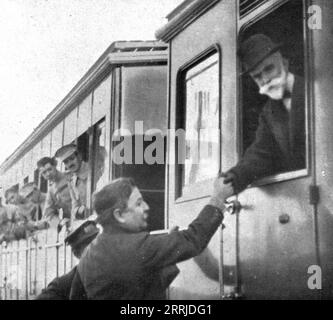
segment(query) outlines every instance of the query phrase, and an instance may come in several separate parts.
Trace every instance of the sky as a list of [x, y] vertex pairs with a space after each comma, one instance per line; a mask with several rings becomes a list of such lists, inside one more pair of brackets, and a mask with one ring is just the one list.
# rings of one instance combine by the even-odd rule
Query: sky
[[66, 95], [113, 41], [122, 40], [155, 40], [155, 31], [166, 23], [165, 16], [183, 0], [0, 0], [0, 6], [0, 139], [1, 143], [0, 154], [0, 165], [21, 144], [38, 125]]

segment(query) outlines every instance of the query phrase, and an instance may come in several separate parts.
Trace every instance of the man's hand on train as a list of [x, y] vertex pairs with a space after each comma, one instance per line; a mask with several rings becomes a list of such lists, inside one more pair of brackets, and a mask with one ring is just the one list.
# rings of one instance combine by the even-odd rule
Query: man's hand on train
[[233, 193], [233, 188], [231, 183], [225, 184], [223, 178], [221, 177], [216, 179], [214, 183], [214, 187], [213, 191], [209, 204], [216, 206], [223, 210], [225, 207], [224, 203], [226, 199], [232, 196], [234, 192]]

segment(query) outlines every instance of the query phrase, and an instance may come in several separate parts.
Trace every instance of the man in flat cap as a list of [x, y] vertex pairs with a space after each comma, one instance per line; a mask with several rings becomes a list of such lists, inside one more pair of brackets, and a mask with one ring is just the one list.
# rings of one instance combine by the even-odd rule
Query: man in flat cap
[[54, 158], [48, 157], [44, 157], [37, 161], [37, 166], [41, 175], [48, 183], [48, 189], [42, 216], [47, 219], [52, 220], [55, 218], [59, 217], [59, 210], [62, 210], [62, 217], [65, 218], [70, 219], [71, 215], [71, 198], [68, 186], [66, 175], [58, 170], [57, 169], [57, 162]]
[[[84, 251], [89, 244], [95, 239], [99, 232], [95, 222], [91, 220], [87, 220], [78, 227], [78, 228], [73, 231], [66, 237], [65, 242], [66, 243], [71, 246], [73, 253], [77, 259], [80, 259]], [[43, 290], [41, 294], [36, 297], [36, 300], [69, 300], [72, 282], [77, 272], [77, 267], [75, 266], [71, 271], [64, 275], [58, 278], [56, 278]], [[80, 299], [86, 299], [84, 289], [80, 289]]]
[[76, 144], [69, 144], [62, 147], [56, 151], [55, 156], [60, 161], [64, 164], [68, 179], [68, 186], [72, 202], [71, 217], [72, 221], [74, 218], [78, 219], [82, 219], [90, 214], [89, 209], [87, 206], [87, 184], [89, 169], [88, 163], [84, 162], [81, 155], [78, 150]]
[[258, 87], [260, 94], [265, 95], [269, 98], [260, 115], [255, 139], [237, 165], [221, 175], [225, 178], [225, 183], [232, 182], [234, 193], [239, 193], [255, 180], [267, 175], [305, 168], [305, 107], [304, 94], [305, 88], [304, 79], [290, 72], [288, 60], [283, 57], [280, 50], [281, 44], [274, 43], [269, 37], [263, 34], [255, 34], [242, 42], [238, 53], [243, 64], [244, 74], [249, 74]]
[[177, 269], [169, 269], [177, 263], [193, 257], [202, 252], [221, 223], [223, 219], [224, 202], [227, 194], [231, 194], [231, 185], [223, 183], [221, 178], [215, 180], [213, 193], [207, 205], [203, 208], [198, 216], [189, 226], [186, 230], [154, 235], [147, 232], [147, 222], [149, 207], [132, 179], [126, 178], [120, 178], [105, 186], [93, 196], [93, 206], [97, 213], [97, 222], [103, 227], [103, 231], [89, 247], [80, 261], [77, 268], [81, 283], [73, 280], [72, 293], [77, 292], [77, 286], [83, 285], [88, 299], [98, 300], [113, 299], [117, 300], [152, 299], [164, 299], [167, 287], [177, 274]]

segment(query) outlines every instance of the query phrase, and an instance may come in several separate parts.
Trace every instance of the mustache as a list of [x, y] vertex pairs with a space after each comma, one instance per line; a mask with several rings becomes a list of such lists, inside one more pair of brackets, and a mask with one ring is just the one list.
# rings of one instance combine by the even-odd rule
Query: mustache
[[282, 77], [277, 77], [273, 79], [268, 83], [264, 85], [259, 88], [259, 93], [262, 94], [263, 94], [270, 91], [275, 87], [277, 86], [281, 86], [283, 81]]

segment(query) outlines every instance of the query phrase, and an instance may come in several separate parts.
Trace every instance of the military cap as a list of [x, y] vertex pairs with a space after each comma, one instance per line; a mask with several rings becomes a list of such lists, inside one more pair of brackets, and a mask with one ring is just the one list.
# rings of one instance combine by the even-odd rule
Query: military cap
[[69, 157], [70, 156], [77, 151], [77, 146], [74, 144], [69, 144], [61, 147], [56, 151], [55, 156], [57, 158], [61, 161], [63, 161]]
[[91, 241], [96, 237], [99, 232], [99, 230], [96, 225], [95, 221], [89, 220], [87, 220], [84, 222], [78, 227], [74, 230], [65, 238], [65, 242], [73, 248], [77, 247], [83, 243], [89, 240]]
[[23, 198], [27, 198], [36, 188], [37, 190], [37, 187], [34, 182], [32, 182], [25, 184], [20, 190], [20, 194]]
[[263, 60], [275, 52], [279, 50], [282, 46], [282, 44], [273, 42], [269, 37], [263, 34], [256, 34], [249, 37], [249, 38], [242, 42], [238, 51], [238, 54], [243, 64], [243, 75], [249, 72], [259, 65]]

